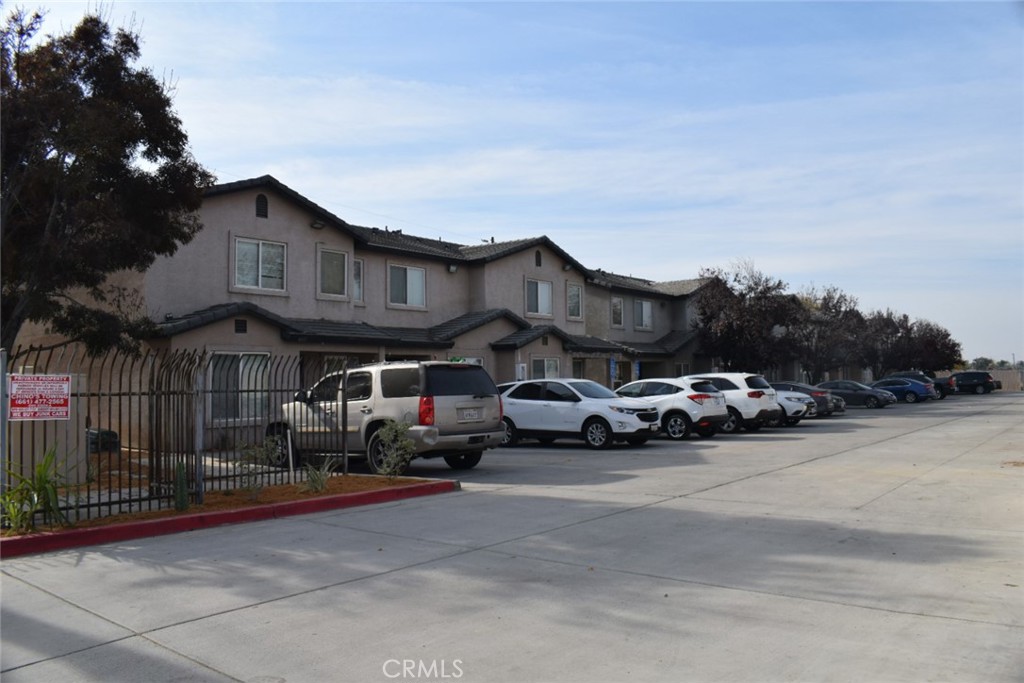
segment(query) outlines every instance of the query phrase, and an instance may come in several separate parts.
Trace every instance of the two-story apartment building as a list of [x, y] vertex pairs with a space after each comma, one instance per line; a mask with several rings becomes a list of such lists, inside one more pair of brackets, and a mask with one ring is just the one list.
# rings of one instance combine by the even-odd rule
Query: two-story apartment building
[[465, 359], [482, 364], [497, 381], [544, 376], [581, 376], [612, 386], [640, 376], [675, 375], [696, 369], [687, 300], [700, 282], [693, 280], [662, 284], [587, 268], [546, 237], [466, 245], [405, 234], [397, 230], [352, 225], [272, 177], [266, 176], [210, 187], [200, 211], [203, 229], [172, 256], [160, 259], [131, 283], [141, 294], [147, 314], [158, 324], [160, 334], [149, 345], [158, 350], [197, 349], [213, 355], [212, 374], [240, 373], [272, 354], [297, 354], [302, 360], [306, 381], [345, 358], [358, 362], [394, 359]]

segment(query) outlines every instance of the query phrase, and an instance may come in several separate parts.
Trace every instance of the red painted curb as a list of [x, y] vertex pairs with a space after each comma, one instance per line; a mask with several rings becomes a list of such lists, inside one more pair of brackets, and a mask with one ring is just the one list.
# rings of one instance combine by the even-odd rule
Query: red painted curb
[[342, 494], [220, 512], [207, 512], [182, 515], [168, 518], [36, 534], [24, 536], [0, 538], [0, 559], [90, 545], [95, 545], [202, 529], [221, 525], [265, 520], [283, 517], [386, 502], [455, 491], [461, 488], [458, 481], [444, 480], [358, 493]]

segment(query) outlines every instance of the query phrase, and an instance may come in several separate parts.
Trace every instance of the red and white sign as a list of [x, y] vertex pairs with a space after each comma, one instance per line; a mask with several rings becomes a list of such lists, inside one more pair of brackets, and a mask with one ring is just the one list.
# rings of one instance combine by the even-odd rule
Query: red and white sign
[[34, 375], [10, 374], [9, 393], [10, 397], [9, 420], [68, 420], [70, 416], [70, 375]]

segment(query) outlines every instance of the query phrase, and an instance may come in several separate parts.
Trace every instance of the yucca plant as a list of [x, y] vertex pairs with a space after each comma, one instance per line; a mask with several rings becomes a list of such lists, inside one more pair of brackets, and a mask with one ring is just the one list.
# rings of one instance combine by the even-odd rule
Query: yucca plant
[[8, 470], [9, 481], [16, 483], [3, 493], [0, 502], [5, 518], [5, 524], [18, 534], [36, 530], [35, 520], [37, 513], [42, 512], [44, 522], [64, 526], [69, 524], [67, 517], [61, 509], [58, 490], [63, 477], [57, 472], [56, 445], [46, 452], [41, 460], [35, 464], [28, 477], [12, 471]]

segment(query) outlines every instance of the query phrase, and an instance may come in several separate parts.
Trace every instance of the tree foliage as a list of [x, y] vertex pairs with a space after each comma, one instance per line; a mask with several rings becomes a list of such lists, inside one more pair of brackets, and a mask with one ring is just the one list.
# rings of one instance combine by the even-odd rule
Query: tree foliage
[[0, 171], [2, 175], [2, 346], [10, 348], [25, 321], [47, 324], [51, 330], [73, 340], [82, 340], [94, 353], [110, 346], [133, 347], [133, 339], [146, 330], [148, 320], [130, 305], [131, 293], [107, 287], [108, 277], [122, 270], [145, 270], [158, 256], [169, 255], [201, 229], [195, 211], [200, 207], [203, 191], [214, 179], [191, 155], [182, 123], [172, 109], [171, 90], [147, 69], [133, 66], [140, 56], [139, 35], [124, 29], [113, 31], [99, 16], [88, 15], [68, 34], [35, 41], [42, 24], [42, 14], [15, 10], [2, 27], [2, 117], [0, 121]]
[[823, 381], [826, 371], [847, 365], [856, 354], [857, 331], [863, 325], [864, 319], [857, 307], [857, 299], [830, 285], [820, 291], [812, 286], [799, 295], [801, 306], [800, 317], [790, 330], [798, 358], [805, 372], [809, 373], [811, 383], [816, 384]]
[[862, 364], [871, 369], [875, 377], [882, 377], [891, 372], [902, 370], [920, 370], [933, 376], [940, 371], [950, 369], [962, 364], [960, 344], [954, 340], [946, 329], [930, 321], [922, 320], [911, 321], [907, 315], [887, 311], [874, 311], [866, 317], [857, 342], [858, 353], [857, 357]]
[[739, 264], [732, 273], [719, 269], [702, 269], [700, 276], [709, 282], [697, 293], [695, 327], [702, 352], [720, 359], [725, 369], [732, 371], [758, 371], [777, 366], [793, 357], [795, 349], [788, 329], [799, 320], [801, 306], [797, 297], [786, 293], [787, 283], [769, 277], [748, 262]]

